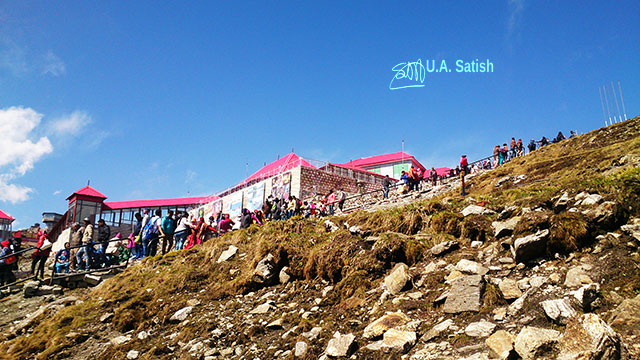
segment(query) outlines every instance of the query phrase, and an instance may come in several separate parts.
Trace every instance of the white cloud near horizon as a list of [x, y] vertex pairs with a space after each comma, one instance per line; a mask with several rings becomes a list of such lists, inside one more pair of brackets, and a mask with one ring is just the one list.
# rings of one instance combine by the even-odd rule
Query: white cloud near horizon
[[45, 75], [49, 74], [56, 77], [62, 75], [66, 74], [66, 66], [62, 59], [56, 55], [52, 51], [48, 51], [44, 57], [44, 63], [42, 71], [42, 74]]
[[84, 111], [75, 111], [70, 114], [60, 117], [43, 126], [41, 123], [43, 115], [31, 108], [19, 107], [11, 107], [7, 108], [0, 108], [0, 164], [0, 201], [14, 204], [28, 200], [35, 189], [13, 182], [24, 175], [28, 171], [34, 168], [34, 164], [53, 151], [54, 147], [47, 136], [41, 136], [37, 134], [44, 133], [62, 139], [79, 134], [92, 121], [90, 116]]

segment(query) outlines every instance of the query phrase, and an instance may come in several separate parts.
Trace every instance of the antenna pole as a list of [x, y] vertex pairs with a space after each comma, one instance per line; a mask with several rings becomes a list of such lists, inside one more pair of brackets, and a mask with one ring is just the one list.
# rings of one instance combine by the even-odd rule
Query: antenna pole
[[607, 93], [606, 86], [603, 86], [603, 88], [605, 95], [605, 100], [607, 107], [607, 112], [609, 120], [609, 125], [613, 124], [612, 123], [611, 119], [611, 115], [609, 106]]
[[622, 106], [624, 114], [625, 122], [627, 119], [626, 111], [625, 107], [622, 92], [620, 84], [620, 81], [618, 81], [619, 92], [621, 99]]
[[603, 99], [602, 94], [602, 90], [599, 86], [599, 91], [601, 103], [603, 115], [604, 122], [605, 124], [605, 128], [607, 125], [607, 121], [605, 112]]
[[614, 84], [613, 86], [613, 81], [611, 81], [612, 92], [613, 92], [616, 105], [617, 112], [618, 114], [619, 121], [622, 122], [622, 117], [620, 112], [618, 103], [617, 98], [615, 91]]

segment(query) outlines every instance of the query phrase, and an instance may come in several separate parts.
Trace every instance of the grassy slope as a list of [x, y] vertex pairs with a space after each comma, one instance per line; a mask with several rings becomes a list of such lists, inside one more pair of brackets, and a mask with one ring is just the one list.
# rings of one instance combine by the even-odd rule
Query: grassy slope
[[[11, 338], [0, 345], [0, 359], [23, 358], [52, 359], [69, 357], [74, 351], [70, 345], [97, 338], [104, 339], [115, 332], [160, 328], [168, 334], [177, 326], [169, 323], [169, 317], [194, 297], [204, 304], [217, 304], [237, 294], [247, 293], [261, 287], [252, 280], [254, 266], [267, 254], [272, 253], [280, 266], [288, 265], [293, 278], [313, 284], [322, 279], [336, 285], [329, 304], [342, 316], [363, 316], [354, 309], [368, 297], [367, 291], [375, 286], [393, 264], [400, 261], [413, 265], [427, 258], [425, 250], [441, 240], [452, 238], [492, 240], [490, 225], [496, 215], [462, 218], [457, 212], [468, 204], [463, 198], [450, 194], [427, 202], [417, 202], [406, 207], [375, 212], [360, 211], [344, 217], [331, 219], [337, 224], [357, 225], [380, 237], [373, 245], [343, 230], [327, 234], [321, 221], [296, 219], [243, 230], [206, 243], [193, 251], [180, 251], [148, 259], [102, 284], [87, 295], [82, 303], [64, 308], [53, 316], [44, 319], [28, 334]], [[583, 190], [599, 193], [616, 204], [616, 215], [607, 226], [617, 226], [631, 215], [637, 215], [640, 203], [638, 199], [640, 172], [638, 168], [619, 168], [610, 170], [614, 161], [629, 153], [640, 154], [640, 117], [537, 150], [531, 155], [516, 159], [499, 169], [477, 177], [470, 182], [470, 193], [477, 200], [488, 201], [488, 207], [498, 211], [509, 205], [551, 208], [552, 198], [567, 190], [573, 195]], [[573, 250], [607, 229], [590, 226], [588, 217], [562, 213], [550, 215], [552, 237], [557, 243], [551, 251]], [[143, 354], [141, 358], [174, 358], [163, 338], [154, 337], [147, 340], [109, 348], [97, 358], [121, 358], [133, 346]], [[201, 319], [180, 328], [179, 340], [186, 340], [211, 331], [211, 324]], [[231, 244], [238, 245], [240, 257], [217, 265], [216, 258]], [[503, 176], [526, 174], [527, 178], [519, 184], [509, 183], [499, 188], [493, 185]], [[484, 304], [500, 303], [499, 297], [489, 286]], [[535, 219], [527, 219], [517, 232], [525, 233], [538, 224]], [[99, 319], [105, 312], [115, 312], [114, 320], [109, 324], [100, 324]], [[327, 318], [325, 324], [340, 320]]]

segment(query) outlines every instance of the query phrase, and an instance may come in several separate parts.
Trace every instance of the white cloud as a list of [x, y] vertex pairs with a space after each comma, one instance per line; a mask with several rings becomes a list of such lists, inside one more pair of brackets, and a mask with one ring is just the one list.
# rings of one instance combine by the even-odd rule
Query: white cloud
[[62, 75], [66, 74], [66, 67], [64, 62], [56, 55], [52, 51], [48, 51], [44, 58], [44, 63], [42, 71], [43, 75], [49, 74], [56, 77]]
[[54, 196], [60, 194], [61, 192], [61, 190], [57, 190], [53, 192], [53, 194]]
[[33, 168], [35, 162], [53, 151], [53, 147], [47, 137], [41, 137], [36, 141], [32, 132], [40, 123], [43, 116], [30, 108], [16, 107], [0, 109], [0, 152], [0, 201], [15, 203], [27, 200], [33, 189], [21, 185], [9, 183], [17, 178], [22, 176], [29, 170]]
[[70, 114], [59, 118], [55, 120], [50, 124], [50, 128], [53, 133], [58, 136], [67, 136], [69, 135], [74, 136], [80, 133], [86, 126], [92, 122], [91, 117], [84, 111], [76, 110]]
[[0, 69], [4, 69], [10, 71], [14, 75], [21, 75], [28, 72], [29, 68], [27, 62], [26, 50], [9, 39], [5, 36], [0, 36]]

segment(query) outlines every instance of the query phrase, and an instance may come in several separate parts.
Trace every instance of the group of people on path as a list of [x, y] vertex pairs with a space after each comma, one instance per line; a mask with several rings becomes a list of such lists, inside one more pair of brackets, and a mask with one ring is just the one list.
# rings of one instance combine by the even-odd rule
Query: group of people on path
[[[506, 142], [502, 146], [498, 145], [495, 145], [493, 151], [493, 163], [490, 165], [495, 168], [509, 161], [514, 158], [525, 155], [525, 149], [521, 138], [516, 141], [513, 136], [508, 147]], [[550, 141], [544, 136], [539, 140], [531, 139], [527, 146], [529, 153], [534, 151], [551, 143], [557, 143], [567, 139], [560, 130], [556, 137]], [[576, 131], [570, 130], [570, 138], [577, 136]]]

